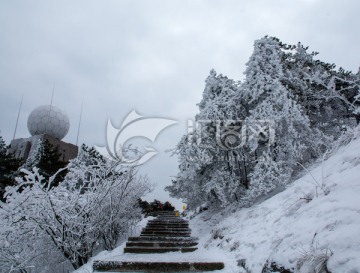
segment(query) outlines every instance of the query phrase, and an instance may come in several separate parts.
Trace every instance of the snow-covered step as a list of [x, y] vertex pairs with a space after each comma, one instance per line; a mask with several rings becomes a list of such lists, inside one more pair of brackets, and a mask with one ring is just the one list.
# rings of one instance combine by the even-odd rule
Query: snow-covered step
[[165, 236], [167, 237], [161, 236], [139, 236], [135, 237], [130, 237], [129, 236], [128, 241], [187, 241], [197, 241], [198, 239], [197, 237], [185, 236], [187, 237], [175, 236]]
[[209, 271], [220, 270], [224, 268], [224, 263], [220, 262], [151, 262], [129, 261], [95, 261], [93, 264], [94, 271], [99, 272], [107, 272], [111, 271], [120, 272], [202, 272]]
[[190, 226], [186, 223], [179, 223], [175, 224], [165, 223], [155, 223], [151, 224], [148, 224], [147, 227], [160, 227], [175, 228], [179, 228], [184, 227], [182, 228], [187, 228]]
[[152, 225], [188, 225], [188, 222], [176, 221], [153, 221], [155, 222], [151, 222], [149, 223], [150, 227]]
[[176, 252], [192, 252], [198, 249], [195, 247], [125, 247], [124, 249], [124, 253], [157, 253]]
[[175, 233], [147, 233], [143, 233], [139, 236], [142, 238], [143, 237], [162, 237], [166, 238], [167, 237], [179, 237], [181, 238], [190, 237], [190, 233], [181, 233], [183, 234]]
[[167, 223], [150, 223], [146, 226], [151, 227], [170, 227], [168, 228], [175, 227], [187, 227], [190, 225], [187, 223], [173, 223], [175, 224]]
[[169, 242], [163, 241], [130, 241], [126, 243], [126, 247], [187, 247], [196, 246], [198, 243], [195, 241], [182, 241], [178, 240], [180, 241], [167, 241]]
[[179, 225], [183, 226], [187, 226], [189, 225], [188, 222], [182, 222], [176, 221], [172, 223], [166, 222], [152, 222], [148, 223], [148, 226], [159, 225], [172, 225], [179, 226]]
[[155, 216], [157, 220], [158, 219], [168, 218], [171, 219], [169, 218], [174, 219], [182, 219], [183, 221], [183, 218], [173, 215], [157, 215], [159, 216]]
[[147, 234], [145, 233], [154, 234], [190, 234], [190, 231], [188, 230], [179, 231], [175, 230], [166, 229], [160, 230], [146, 229], [142, 231], [141, 234]]
[[145, 227], [147, 228], [143, 228], [142, 231], [145, 232], [162, 231], [179, 232], [190, 232], [192, 231], [188, 228], [174, 228], [158, 227]]
[[184, 231], [180, 232], [167, 230], [162, 230], [164, 231], [158, 230], [152, 230], [148, 231], [142, 231], [141, 234], [142, 235], [156, 234], [161, 235], [169, 235], [173, 234], [177, 236], [180, 235], [190, 235], [190, 231]]
[[184, 218], [174, 217], [158, 217], [149, 221], [150, 222], [164, 221], [168, 221], [183, 222], [187, 222], [189, 221], [182, 219]]
[[155, 216], [153, 217], [160, 216], [174, 216], [175, 218], [175, 212], [173, 211], [169, 212], [171, 211], [167, 212], [163, 211], [155, 211], [157, 212], [153, 212], [146, 214], [149, 216]]
[[174, 229], [174, 230], [185, 229], [189, 230], [191, 229], [187, 226], [163, 226], [157, 225], [159, 226], [148, 226], [144, 229], [155, 229], [153, 230], [160, 229], [171, 229], [169, 230]]
[[[197, 250], [197, 238], [190, 237], [191, 233], [188, 222], [181, 218], [172, 216], [159, 216], [154, 220], [150, 220], [147, 225], [142, 231], [140, 236], [136, 237], [129, 237], [124, 252], [124, 256], [122, 260], [94, 261], [93, 266], [94, 272], [163, 272], [203, 272], [207, 271], [220, 270], [224, 268], [224, 264], [220, 262], [210, 262], [209, 257], [199, 260], [194, 255], [189, 256], [189, 252], [193, 252]], [[180, 252], [176, 253], [171, 254], [171, 252]]]
[[155, 218], [157, 219], [152, 219], [151, 221], [157, 220], [170, 219], [175, 220], [179, 220], [183, 221], [186, 220], [181, 217], [172, 216], [168, 216], [162, 215], [164, 216], [159, 216]]

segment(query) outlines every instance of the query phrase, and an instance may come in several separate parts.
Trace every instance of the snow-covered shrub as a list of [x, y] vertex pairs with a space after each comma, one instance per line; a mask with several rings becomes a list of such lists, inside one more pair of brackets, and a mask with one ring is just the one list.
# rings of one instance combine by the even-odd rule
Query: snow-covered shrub
[[238, 249], [240, 245], [241, 244], [237, 241], [235, 242], [234, 242], [230, 248], [230, 251], [234, 251]]
[[301, 257], [297, 262], [296, 269], [296, 273], [329, 273], [329, 271], [327, 267], [327, 262], [330, 257], [331, 257], [332, 253], [330, 249], [319, 249], [316, 247], [312, 246], [309, 251], [305, 251], [303, 252]]
[[0, 256], [6, 258], [0, 259], [0, 272], [7, 272], [14, 267], [27, 267], [26, 272], [39, 272], [43, 265], [44, 261], [55, 266], [57, 262], [50, 253], [54, 253], [66, 259], [75, 269], [86, 263], [96, 252], [105, 249], [110, 250], [117, 246], [119, 239], [141, 218], [141, 212], [137, 205], [137, 199], [151, 190], [151, 185], [146, 177], [138, 177], [136, 167], [124, 167], [118, 162], [109, 161], [94, 153], [94, 150], [83, 147], [78, 157], [67, 165], [68, 173], [63, 182], [56, 187], [52, 187], [53, 176], [46, 182], [36, 167], [32, 171], [22, 170], [25, 174], [24, 178], [19, 178], [16, 186], [7, 188], [6, 195], [7, 199], [6, 203], [1, 203], [0, 218], [1, 227], [0, 232]]
[[224, 238], [223, 231], [224, 230], [217, 229], [215, 230], [213, 230], [212, 233], [212, 235], [213, 233], [212, 238], [216, 240], [217, 239], [222, 239]]
[[359, 138], [360, 136], [360, 126], [355, 126], [357, 127], [346, 127], [342, 134], [340, 136], [336, 141], [334, 141], [333, 145], [330, 150], [326, 153], [326, 155], [325, 159], [326, 159], [338, 151], [339, 148], [348, 144], [352, 141]]
[[327, 263], [329, 258], [334, 254], [329, 248], [320, 248], [315, 240], [317, 233], [315, 233], [311, 244], [308, 250], [304, 249], [300, 252], [301, 256], [296, 263], [296, 273], [330, 273], [327, 267]]

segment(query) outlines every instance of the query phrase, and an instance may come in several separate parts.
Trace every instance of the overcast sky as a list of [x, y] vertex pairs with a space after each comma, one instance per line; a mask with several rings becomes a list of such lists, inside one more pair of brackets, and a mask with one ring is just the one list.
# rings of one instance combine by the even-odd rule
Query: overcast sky
[[266, 35], [276, 36], [286, 43], [295, 43], [300, 41], [312, 50], [320, 52], [319, 58], [356, 72], [360, 64], [360, 0], [292, 0], [273, 1], [211, 0], [136, 0], [60, 1], [48, 0], [40, 1], [0, 0], [0, 130], [7, 143], [11, 141], [14, 131], [17, 113], [22, 95], [24, 100], [16, 137], [28, 137], [27, 117], [36, 106], [50, 103], [52, 90], [55, 85], [54, 104], [62, 109], [69, 115], [71, 124], [70, 130], [64, 141], [75, 143], [81, 103], [84, 107], [79, 142], [91, 145], [106, 145], [106, 119], [111, 118], [115, 125], [119, 126], [126, 115], [133, 109], [147, 117], [163, 117], [179, 120], [178, 124], [168, 128], [159, 135], [154, 146], [160, 153], [142, 168], [157, 185], [156, 189], [148, 198], [168, 199], [162, 188], [171, 183], [171, 177], [177, 174], [177, 160], [163, 151], [173, 148], [186, 130], [186, 120], [193, 117], [197, 111], [196, 105], [201, 99], [205, 79], [211, 68], [236, 80], [241, 80], [246, 63], [251, 54], [254, 40]]

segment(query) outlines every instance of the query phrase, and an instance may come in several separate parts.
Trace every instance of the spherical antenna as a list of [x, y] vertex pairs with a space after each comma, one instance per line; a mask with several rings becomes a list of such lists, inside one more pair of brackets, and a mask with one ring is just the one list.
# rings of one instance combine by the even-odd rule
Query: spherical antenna
[[38, 107], [31, 112], [28, 118], [27, 126], [29, 131], [32, 136], [36, 135], [47, 134], [60, 140], [65, 137], [69, 130], [70, 124], [69, 119], [65, 112], [59, 108], [55, 106], [51, 105], [44, 105]]

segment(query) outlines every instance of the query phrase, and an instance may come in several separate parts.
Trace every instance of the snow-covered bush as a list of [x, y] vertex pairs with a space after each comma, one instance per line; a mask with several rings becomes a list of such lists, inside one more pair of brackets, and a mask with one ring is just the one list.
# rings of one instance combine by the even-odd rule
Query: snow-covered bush
[[[68, 173], [63, 182], [55, 187], [51, 187], [54, 177], [50, 177], [48, 181], [44, 181], [37, 168], [30, 171], [24, 169], [25, 176], [17, 181], [17, 185], [13, 187], [8, 187], [6, 192], [7, 202], [1, 204], [0, 217], [1, 221], [0, 238], [1, 272], [8, 272], [15, 267], [27, 268], [26, 271], [17, 270], [20, 272], [39, 272], [45, 262], [54, 266], [58, 262], [51, 257], [61, 256], [71, 263], [73, 268], [77, 268], [84, 264], [98, 251], [105, 249], [113, 249], [117, 244], [119, 240], [141, 217], [140, 209], [136, 205], [137, 199], [152, 189], [146, 177], [137, 176], [136, 167], [123, 167], [120, 163], [106, 160], [87, 147], [83, 147], [78, 157], [71, 161], [67, 167]], [[57, 253], [57, 255], [47, 255], [50, 253]]]
[[303, 250], [301, 258], [297, 261], [296, 269], [296, 273], [329, 273], [329, 271], [327, 267], [327, 264], [328, 260], [331, 256], [333, 254], [330, 249], [319, 249], [319, 248], [315, 246], [311, 246], [311, 247], [308, 251]]

